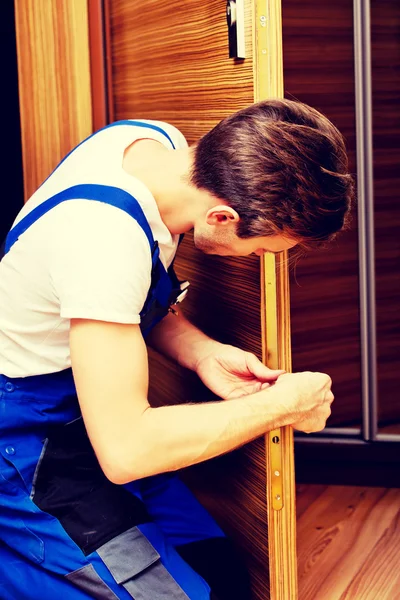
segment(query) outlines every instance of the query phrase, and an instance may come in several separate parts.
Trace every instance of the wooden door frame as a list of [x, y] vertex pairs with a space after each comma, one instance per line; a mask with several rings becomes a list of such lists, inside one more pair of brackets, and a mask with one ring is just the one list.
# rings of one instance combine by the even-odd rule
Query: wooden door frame
[[114, 120], [114, 111], [112, 95], [112, 68], [111, 61], [107, 59], [111, 56], [110, 46], [109, 5], [107, 0], [87, 0], [88, 8], [90, 66], [91, 82], [93, 131], [95, 131], [105, 126]]
[[[270, 580], [271, 600], [294, 600], [298, 597], [297, 574], [295, 483], [293, 428], [288, 426], [270, 432], [265, 436], [266, 448], [266, 467]], [[262, 302], [261, 316], [263, 336], [263, 360], [271, 369], [282, 368], [289, 372], [292, 370], [290, 332], [290, 300], [288, 262], [288, 252], [275, 256], [267, 253], [261, 260]], [[284, 98], [283, 75], [282, 28], [281, 0], [255, 0], [254, 29], [254, 74], [255, 102], [270, 98]]]
[[18, 69], [18, 80], [24, 184], [24, 196], [26, 201], [70, 150], [92, 133], [92, 124], [88, 34], [88, 15], [86, 2], [79, 0], [60, 0], [52, 3], [47, 0], [14, 0]]

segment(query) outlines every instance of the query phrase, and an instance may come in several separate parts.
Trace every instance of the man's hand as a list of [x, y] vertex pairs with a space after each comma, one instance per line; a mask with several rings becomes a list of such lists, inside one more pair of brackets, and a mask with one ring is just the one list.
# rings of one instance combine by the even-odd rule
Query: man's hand
[[265, 366], [254, 354], [242, 350], [233, 346], [216, 343], [211, 353], [199, 359], [195, 369], [202, 382], [216, 395], [224, 399], [231, 399], [255, 393], [274, 383], [285, 371], [281, 370], [272, 370]]
[[332, 381], [330, 377], [324, 373], [302, 372], [301, 373], [285, 374], [279, 377], [275, 384], [276, 390], [281, 392], [288, 413], [293, 415], [291, 425], [296, 429], [308, 433], [321, 431], [325, 426], [328, 419], [331, 413], [331, 405], [334, 399], [334, 396], [331, 390]]

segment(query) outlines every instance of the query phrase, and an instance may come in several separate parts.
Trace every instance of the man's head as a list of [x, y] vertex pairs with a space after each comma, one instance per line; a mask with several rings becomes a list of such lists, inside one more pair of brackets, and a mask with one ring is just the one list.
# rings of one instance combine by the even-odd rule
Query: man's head
[[267, 251], [277, 252], [297, 245], [307, 249], [331, 240], [347, 223], [353, 192], [353, 180], [348, 172], [347, 157], [342, 135], [330, 121], [316, 110], [304, 104], [287, 100], [271, 100], [252, 105], [223, 120], [199, 141], [195, 147], [191, 181], [198, 189], [217, 199], [215, 205], [197, 219], [194, 228], [196, 246], [204, 252], [231, 255], [242, 255]]

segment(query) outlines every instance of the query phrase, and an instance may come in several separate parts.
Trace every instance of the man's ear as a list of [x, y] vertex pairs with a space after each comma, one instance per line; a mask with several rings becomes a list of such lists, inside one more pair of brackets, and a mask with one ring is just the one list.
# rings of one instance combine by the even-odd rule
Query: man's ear
[[238, 213], [234, 209], [229, 206], [225, 205], [218, 205], [208, 210], [206, 214], [206, 221], [208, 225], [216, 226], [217, 225], [222, 225], [239, 222], [240, 218]]

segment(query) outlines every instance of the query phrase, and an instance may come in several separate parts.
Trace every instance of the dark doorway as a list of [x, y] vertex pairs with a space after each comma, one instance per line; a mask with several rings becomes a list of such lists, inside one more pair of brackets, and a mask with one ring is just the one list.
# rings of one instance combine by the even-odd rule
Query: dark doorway
[[0, 164], [1, 187], [0, 200], [0, 245], [11, 226], [14, 219], [23, 204], [23, 177], [21, 139], [19, 107], [18, 88], [18, 75], [16, 45], [15, 18], [14, 13], [14, 2], [5, 2], [2, 6], [2, 17], [0, 21], [0, 38], [2, 62], [2, 133], [1, 140], [3, 148]]

